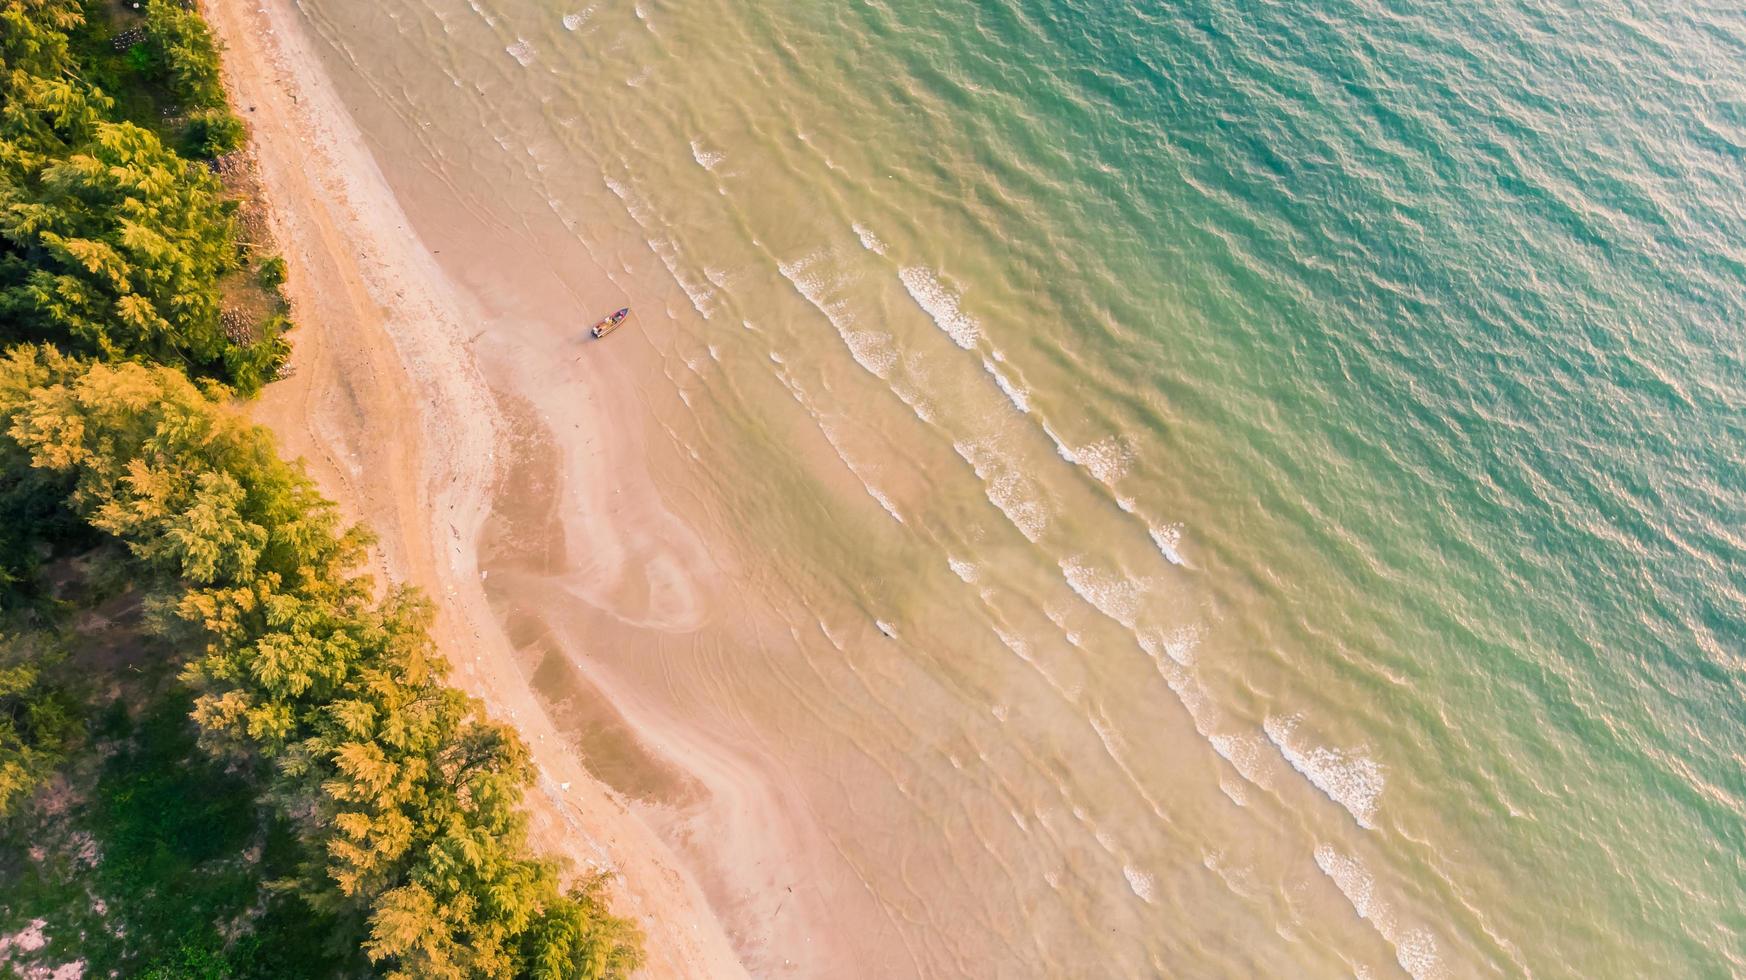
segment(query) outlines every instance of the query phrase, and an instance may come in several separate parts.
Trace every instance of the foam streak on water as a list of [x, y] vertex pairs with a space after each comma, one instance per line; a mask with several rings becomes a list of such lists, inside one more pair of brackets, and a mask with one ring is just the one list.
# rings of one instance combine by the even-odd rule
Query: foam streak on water
[[1306, 743], [1297, 733], [1299, 718], [1280, 719], [1269, 717], [1264, 724], [1265, 734], [1289, 764], [1332, 800], [1346, 809], [1362, 828], [1375, 829], [1374, 821], [1385, 782], [1380, 764], [1362, 752]]

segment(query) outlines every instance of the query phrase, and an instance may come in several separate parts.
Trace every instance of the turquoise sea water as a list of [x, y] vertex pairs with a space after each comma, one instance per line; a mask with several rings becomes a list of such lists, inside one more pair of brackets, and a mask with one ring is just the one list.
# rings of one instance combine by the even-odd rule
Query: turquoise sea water
[[[820, 906], [878, 921], [862, 970], [1073, 975], [1411, 971], [1414, 975], [1723, 976], [1746, 970], [1746, 15], [1728, 4], [1269, 2], [606, 2], [393, 0], [372, 11], [305, 0], [385, 158], [409, 161], [402, 189], [450, 200], [602, 309], [638, 302], [651, 405], [671, 388], [650, 441], [688, 451], [728, 518], [718, 535], [770, 557], [796, 648], [754, 656], [722, 638], [709, 665], [675, 652], [619, 655], [618, 668], [692, 715], [785, 692], [770, 720], [734, 721], [784, 759], [871, 903]], [[833, 719], [827, 735], [789, 731], [791, 702]], [[463, 218], [428, 219], [432, 241], [469, 239]], [[893, 849], [920, 869], [883, 879]], [[998, 829], [961, 800], [988, 797]], [[828, 467], [794, 463], [822, 447]]]

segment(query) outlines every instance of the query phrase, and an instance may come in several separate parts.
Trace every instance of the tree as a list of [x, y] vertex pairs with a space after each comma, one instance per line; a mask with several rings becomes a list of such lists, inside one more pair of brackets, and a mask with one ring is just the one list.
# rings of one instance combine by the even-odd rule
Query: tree
[[607, 977], [620, 975], [639, 961], [640, 937], [633, 924], [607, 913], [595, 878], [571, 895], [561, 892], [557, 866], [529, 856], [522, 794], [533, 778], [526, 748], [513, 731], [483, 719], [478, 703], [446, 684], [447, 665], [429, 639], [430, 606], [409, 590], [392, 590], [377, 600], [370, 580], [353, 572], [366, 537], [345, 527], [302, 472], [278, 459], [269, 436], [223, 405], [221, 386], [198, 387], [177, 371], [134, 364], [83, 364], [53, 351], [21, 348], [0, 362], [0, 416], [8, 439], [37, 467], [71, 479], [70, 506], [94, 527], [119, 539], [162, 590], [157, 626], [179, 645], [193, 650], [181, 675], [195, 693], [193, 715], [211, 752], [258, 762], [272, 775], [265, 794], [318, 857], [296, 885], [315, 909], [367, 922], [366, 954], [395, 977]]
[[162, 146], [155, 135], [130, 124], [98, 122], [87, 144], [67, 157], [41, 160], [41, 166], [0, 176], [0, 314], [9, 314], [19, 335], [60, 339], [109, 358], [142, 355], [161, 360], [184, 360], [207, 370], [220, 363], [227, 342], [220, 323], [216, 279], [236, 265], [232, 208], [223, 200], [215, 180]]
[[38, 77], [54, 77], [61, 73], [69, 61], [67, 34], [84, 21], [78, 0], [0, 0], [0, 75], [15, 72]]
[[146, 0], [146, 49], [149, 53], [154, 75], [169, 86], [187, 109], [229, 108], [222, 82], [217, 46], [204, 21], [196, 11], [173, 0]]
[[82, 727], [76, 703], [65, 691], [47, 682], [42, 671], [53, 655], [43, 634], [11, 635], [0, 637], [0, 818], [9, 814], [14, 804], [36, 788], [63, 759], [66, 751]]

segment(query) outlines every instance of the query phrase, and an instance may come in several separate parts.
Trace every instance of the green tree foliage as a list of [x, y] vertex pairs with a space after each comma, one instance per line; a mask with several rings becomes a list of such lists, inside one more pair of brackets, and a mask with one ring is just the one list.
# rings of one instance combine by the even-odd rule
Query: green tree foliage
[[[10, 0], [0, 20], [43, 18], [0, 48], [0, 213], [0, 341], [46, 340], [107, 358], [141, 357], [185, 366], [193, 372], [230, 380], [247, 393], [259, 387], [284, 357], [285, 347], [276, 336], [245, 344], [227, 336], [220, 318], [219, 278], [238, 266], [233, 207], [207, 169], [183, 159], [152, 133], [130, 123], [111, 121], [112, 101], [66, 74], [35, 75], [23, 67], [66, 66], [65, 35], [51, 28], [72, 18], [51, 0]], [[204, 131], [221, 144], [235, 137], [211, 119], [218, 128]]]
[[[75, 152], [63, 157], [22, 156], [23, 167], [9, 167], [0, 179], [0, 316], [10, 317], [16, 336], [62, 339], [106, 357], [144, 356], [161, 360], [185, 360], [198, 369], [221, 363], [227, 341], [221, 328], [216, 279], [236, 264], [233, 224], [214, 180], [161, 145], [156, 136], [133, 125], [97, 122]], [[24, 97], [65, 95], [71, 87], [51, 83], [32, 87]]]
[[[599, 876], [564, 889], [556, 865], [530, 857], [522, 801], [532, 773], [524, 744], [446, 682], [447, 666], [429, 640], [429, 606], [408, 590], [382, 594], [356, 571], [368, 537], [345, 524], [300, 469], [281, 461], [269, 436], [223, 405], [233, 388], [251, 392], [267, 379], [286, 349], [275, 333], [252, 345], [226, 337], [219, 318], [219, 278], [238, 269], [232, 208], [209, 172], [182, 159], [149, 130], [117, 119], [113, 102], [84, 81], [67, 36], [81, 20], [75, 0], [0, 0], [0, 342], [30, 341], [0, 358], [0, 600], [23, 594], [44, 544], [40, 529], [72, 524], [121, 543], [150, 595], [153, 628], [177, 649], [202, 748], [238, 774], [259, 774], [262, 796], [303, 856], [284, 884], [324, 920], [367, 936], [361, 952], [389, 977], [622, 977], [642, 961], [637, 927], [606, 910]], [[147, 0], [148, 43], [137, 63], [108, 78], [154, 76], [193, 113], [183, 134], [204, 155], [233, 148], [242, 133], [224, 100], [215, 45], [197, 15], [170, 0]], [[71, 737], [40, 652], [14, 642], [0, 659], [0, 807], [30, 790]], [[156, 806], [112, 811], [114, 828], [137, 828], [143, 896], [213, 856], [189, 851], [188, 823], [155, 819]], [[197, 928], [164, 925], [180, 939], [164, 975], [214, 971], [235, 953]], [[143, 776], [123, 794], [128, 801], [173, 783]]]
[[261, 263], [258, 274], [258, 280], [264, 287], [275, 289], [285, 284], [287, 273], [287, 266], [283, 258], [279, 256], [272, 256]]
[[213, 158], [233, 152], [242, 146], [246, 138], [246, 132], [240, 119], [226, 109], [204, 109], [191, 114], [187, 121], [182, 144], [191, 155], [206, 158]]
[[522, 795], [532, 776], [524, 747], [512, 731], [482, 719], [476, 703], [444, 683], [447, 667], [428, 638], [429, 607], [407, 591], [392, 591], [379, 600], [369, 579], [353, 573], [367, 538], [343, 523], [302, 472], [279, 460], [268, 434], [217, 403], [223, 389], [198, 387], [174, 370], [131, 364], [82, 366], [51, 350], [18, 348], [0, 366], [0, 420], [32, 466], [71, 478], [70, 507], [93, 525], [123, 542], [147, 572], [170, 588], [159, 614], [165, 632], [196, 649], [182, 675], [196, 693], [193, 715], [213, 752], [262, 764], [273, 774], [267, 796], [320, 858], [297, 883], [309, 903], [324, 913], [365, 920], [370, 935], [364, 951], [393, 977], [605, 977], [623, 975], [641, 960], [635, 926], [604, 911], [596, 879], [564, 894], [554, 865], [528, 857]]
[[66, 68], [68, 61], [68, 34], [82, 22], [83, 17], [78, 0], [0, 0], [0, 64], [6, 71], [41, 77], [55, 77]]
[[0, 818], [8, 815], [16, 803], [34, 789], [60, 762], [81, 728], [77, 704], [64, 690], [45, 681], [42, 670], [52, 659], [45, 636], [38, 634], [0, 636]]
[[246, 136], [242, 122], [230, 109], [222, 83], [219, 50], [201, 16], [192, 9], [186, 9], [176, 0], [146, 0], [146, 41], [134, 50], [139, 55], [141, 71], [173, 92], [180, 108], [188, 113], [181, 145], [193, 156], [211, 158], [229, 153], [241, 147]]
[[146, 18], [146, 39], [143, 46], [154, 74], [172, 90], [186, 109], [228, 108], [217, 47], [204, 21], [194, 9], [184, 7], [176, 0], [146, 0], [144, 7]]

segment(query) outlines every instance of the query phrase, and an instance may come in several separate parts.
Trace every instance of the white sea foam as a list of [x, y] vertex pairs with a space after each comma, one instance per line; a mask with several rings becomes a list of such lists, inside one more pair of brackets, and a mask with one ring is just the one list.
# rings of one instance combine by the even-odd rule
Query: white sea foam
[[1174, 688], [1176, 684], [1167, 666], [1181, 671], [1193, 666], [1195, 649], [1199, 642], [1198, 630], [1185, 627], [1173, 630], [1151, 629], [1136, 632], [1136, 639], [1142, 649], [1148, 653]]
[[1123, 745], [1123, 741], [1119, 733], [1114, 731], [1098, 712], [1094, 711], [1088, 716], [1089, 722], [1110, 756], [1119, 761], [1120, 750]]
[[1446, 975], [1439, 958], [1435, 938], [1425, 928], [1400, 928], [1392, 909], [1378, 896], [1374, 875], [1356, 858], [1339, 852], [1329, 845], [1323, 843], [1315, 849], [1314, 858], [1317, 865], [1351, 904], [1359, 917], [1369, 921], [1380, 935], [1393, 946], [1400, 966], [1416, 980], [1434, 980]]
[[1361, 827], [1374, 830], [1374, 819], [1385, 784], [1382, 767], [1374, 760], [1356, 751], [1306, 744], [1294, 734], [1300, 720], [1296, 715], [1285, 719], [1269, 717], [1262, 724], [1266, 735], [1289, 764], [1332, 800], [1348, 810]]
[[516, 61], [524, 67], [530, 66], [535, 59], [534, 51], [531, 45], [527, 40], [518, 38], [516, 42], [505, 49]]
[[1018, 411], [1028, 414], [1030, 410], [1027, 392], [1021, 387], [1007, 377], [991, 359], [984, 358], [982, 362], [985, 368]]
[[1209, 736], [1208, 740], [1216, 752], [1230, 764], [1247, 781], [1258, 786], [1265, 786], [1264, 751], [1265, 742], [1260, 735], [1238, 735], [1222, 733]]
[[475, 0], [467, 0], [469, 7], [491, 27], [496, 27], [497, 23], [496, 19], [482, 8]]
[[679, 251], [671, 240], [664, 238], [653, 238], [647, 242], [668, 270], [671, 276], [686, 295], [693, 308], [705, 319], [709, 319], [713, 314], [712, 303], [717, 291], [712, 287], [699, 282], [683, 270]]
[[899, 277], [912, 298], [955, 343], [966, 350], [975, 348], [980, 332], [977, 321], [961, 309], [959, 295], [943, 284], [935, 272], [924, 267], [910, 266], [900, 270]]
[[1134, 628], [1143, 590], [1141, 586], [1131, 580], [1106, 573], [1092, 567], [1083, 556], [1060, 560], [1059, 565], [1069, 586], [1082, 598], [1100, 612], [1131, 630]]
[[858, 222], [851, 224], [863, 247], [869, 251], [882, 255], [886, 254], [887, 246], [876, 234]]
[[997, 636], [1005, 646], [1022, 660], [1035, 666], [1035, 662], [1031, 654], [1029, 644], [1024, 638], [1009, 632], [995, 624], [992, 628]]
[[1445, 976], [1439, 957], [1435, 937], [1426, 929], [1412, 929], [1394, 939], [1397, 963], [1417, 980]]
[[1101, 483], [1112, 488], [1124, 476], [1133, 457], [1133, 451], [1117, 437], [1112, 436], [1075, 449], [1074, 454], [1077, 461]]
[[590, 6], [579, 12], [563, 15], [562, 22], [565, 29], [572, 32], [576, 31], [588, 22], [592, 15], [594, 7]]
[[844, 334], [844, 339], [853, 357], [865, 370], [882, 379], [886, 379], [898, 360], [898, 354], [891, 335], [875, 331], [849, 331]]
[[1038, 542], [1048, 525], [1050, 516], [1045, 505], [1033, 496], [1028, 481], [1015, 472], [1008, 471], [995, 476], [986, 484], [985, 495], [1030, 542]]
[[823, 250], [804, 254], [800, 259], [778, 263], [779, 271], [807, 301], [827, 317], [840, 333], [846, 334], [854, 327], [856, 320], [845, 301], [831, 298], [831, 291], [845, 280], [839, 273], [827, 276], [829, 253]]
[[1339, 853], [1329, 845], [1323, 844], [1315, 849], [1314, 858], [1317, 865], [1334, 883], [1351, 904], [1360, 918], [1369, 919], [1376, 911], [1374, 890], [1375, 886], [1374, 878], [1358, 860]]
[[[1113, 436], [1079, 447], [1072, 446], [1045, 421], [1042, 427], [1055, 446], [1058, 454], [1069, 463], [1082, 467], [1101, 483], [1113, 490], [1115, 485], [1125, 474], [1134, 456], [1133, 450], [1120, 438]], [[1132, 502], [1118, 496], [1117, 501], [1124, 511], [1133, 512]]]
[[986, 496], [1030, 542], [1037, 543], [1048, 526], [1051, 516], [1033, 483], [1014, 467], [1008, 457], [987, 442], [953, 442], [954, 450], [967, 462], [984, 482]]
[[649, 209], [631, 189], [621, 182], [611, 177], [605, 177], [604, 182], [609, 189], [625, 206], [627, 211], [640, 226], [647, 227], [652, 215]]
[[1131, 863], [1123, 866], [1123, 872], [1132, 891], [1140, 898], [1149, 904], [1155, 904], [1155, 879], [1153, 875], [1136, 868]]
[[1154, 525], [1149, 527], [1150, 536], [1161, 553], [1167, 560], [1176, 565], [1186, 567], [1186, 563], [1179, 552], [1183, 528], [1181, 524], [1174, 523], [1162, 525]]
[[1200, 630], [1194, 626], [1176, 628], [1163, 636], [1164, 652], [1173, 660], [1185, 667], [1191, 666], [1195, 658], [1195, 652], [1200, 642]]
[[1244, 807], [1248, 806], [1247, 792], [1240, 783], [1233, 783], [1226, 777], [1221, 775], [1219, 779], [1219, 786], [1222, 792], [1237, 806]]
[[690, 146], [694, 159], [701, 167], [712, 172], [726, 157], [722, 152], [706, 149], [699, 140], [691, 140]]
[[967, 583], [975, 582], [979, 573], [975, 565], [967, 561], [948, 555], [948, 563], [954, 573], [962, 580]]
[[846, 650], [843, 641], [834, 634], [822, 618], [818, 618], [818, 625], [821, 632], [833, 646], [840, 651]]
[[1067, 462], [1077, 465], [1078, 459], [1076, 454], [1045, 420], [1042, 424], [1043, 430], [1056, 447], [1058, 455]]
[[900, 524], [907, 523], [893, 502], [881, 491], [870, 483], [863, 482], [865, 489], [874, 500], [878, 502], [889, 515]]

